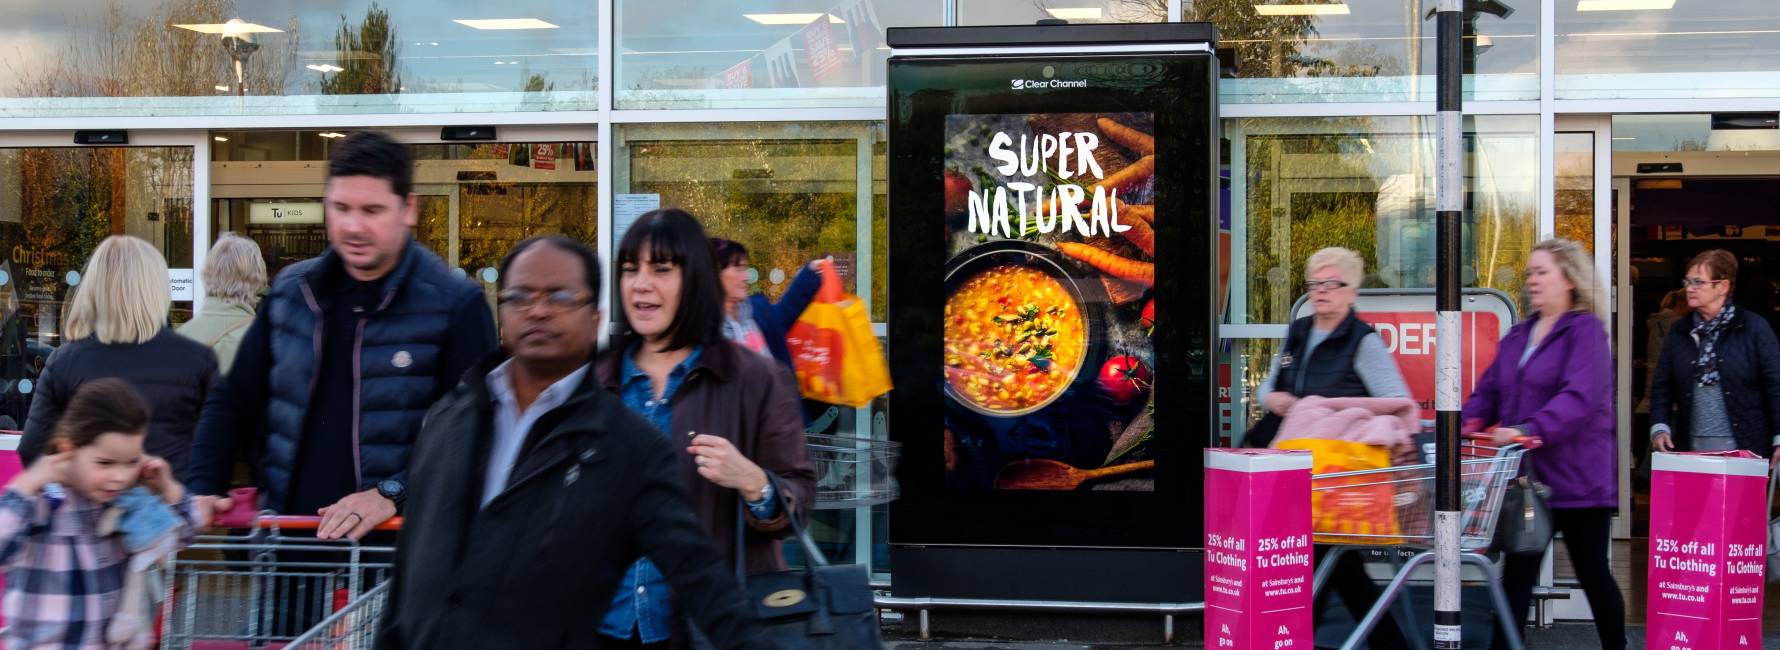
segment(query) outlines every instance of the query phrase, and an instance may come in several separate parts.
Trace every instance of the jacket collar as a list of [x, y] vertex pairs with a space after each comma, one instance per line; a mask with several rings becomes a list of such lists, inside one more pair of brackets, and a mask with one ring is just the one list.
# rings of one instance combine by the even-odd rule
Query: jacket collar
[[[720, 339], [704, 346], [688, 378], [708, 373], [718, 382], [727, 382], [735, 375], [736, 367], [740, 362], [737, 357], [739, 347], [725, 339]], [[604, 352], [595, 363], [593, 376], [597, 377], [597, 382], [608, 391], [616, 392], [621, 389], [624, 378], [622, 374], [623, 359], [621, 350], [628, 350], [630, 336], [618, 339], [618, 346]]]
[[224, 300], [213, 296], [208, 296], [199, 311], [199, 315], [219, 317], [233, 317], [237, 318], [254, 316], [256, 312], [253, 306]]
[[[428, 254], [410, 234], [405, 243], [397, 264], [388, 274], [381, 278], [384, 296], [376, 310], [380, 311], [391, 303], [393, 297], [414, 273], [416, 268]], [[330, 245], [317, 257], [315, 265], [300, 272], [302, 281], [316, 295], [322, 295], [326, 286], [347, 273], [344, 263], [337, 250]]]
[[[611, 410], [625, 407], [616, 398], [599, 390], [594, 374], [590, 372], [575, 387], [569, 398], [539, 421], [540, 425], [548, 424], [549, 428], [523, 444], [525, 451], [518, 460], [506, 486], [487, 507], [491, 508], [507, 500], [507, 496], [579, 452], [585, 454], [586, 443], [558, 444], [561, 440], [583, 434], [598, 437], [607, 430]], [[478, 411], [485, 414], [492, 411], [492, 397], [487, 384], [487, 375], [510, 357], [504, 350], [498, 350], [485, 357], [471, 368], [460, 381], [456, 391], [467, 396]], [[492, 423], [485, 417], [477, 417], [483, 427], [474, 438], [476, 466], [471, 468], [474, 476], [480, 476], [483, 469], [480, 465], [488, 461], [484, 441], [491, 433], [487, 428]]]

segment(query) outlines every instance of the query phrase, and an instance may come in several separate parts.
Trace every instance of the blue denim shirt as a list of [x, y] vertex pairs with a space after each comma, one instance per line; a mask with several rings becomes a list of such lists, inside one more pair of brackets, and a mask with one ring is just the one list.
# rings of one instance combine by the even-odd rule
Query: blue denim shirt
[[[669, 639], [672, 629], [670, 591], [665, 579], [651, 561], [646, 558], [639, 560], [629, 569], [599, 630], [602, 635], [629, 640], [634, 633], [640, 633], [642, 643], [656, 643]], [[690, 355], [671, 371], [660, 399], [654, 398], [652, 382], [634, 363], [634, 348], [622, 357], [620, 396], [627, 406], [647, 419], [658, 429], [672, 437], [670, 402], [700, 358], [702, 347], [694, 346]], [[755, 516], [765, 519], [776, 515], [778, 508], [769, 485], [767, 497], [760, 504], [750, 503], [749, 508]]]

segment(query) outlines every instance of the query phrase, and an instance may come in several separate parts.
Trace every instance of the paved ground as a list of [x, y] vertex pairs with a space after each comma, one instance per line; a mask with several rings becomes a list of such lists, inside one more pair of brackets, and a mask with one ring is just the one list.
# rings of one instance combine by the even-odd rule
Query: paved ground
[[[1011, 642], [987, 640], [950, 639], [925, 642], [910, 639], [895, 631], [887, 641], [887, 647], [893, 650], [1149, 650], [1157, 648], [1194, 648], [1203, 647], [1196, 636], [1179, 644], [1165, 645], [1160, 643], [1107, 645], [1074, 643], [1062, 641], [1050, 642], [1028, 641]], [[1598, 647], [1598, 642], [1592, 625], [1560, 624], [1548, 629], [1529, 631], [1528, 642], [1529, 650], [1584, 648]], [[1628, 648], [1644, 648], [1643, 628], [1633, 628], [1628, 631]], [[1766, 632], [1761, 644], [1761, 648], [1780, 648], [1780, 631], [1771, 630]], [[1198, 635], [1197, 627], [1183, 631]]]

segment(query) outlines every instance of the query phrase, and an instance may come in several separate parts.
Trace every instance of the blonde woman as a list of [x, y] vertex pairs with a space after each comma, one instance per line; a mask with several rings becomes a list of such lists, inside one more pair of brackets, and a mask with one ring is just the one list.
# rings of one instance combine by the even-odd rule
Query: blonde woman
[[209, 252], [202, 274], [207, 296], [197, 315], [177, 329], [178, 333], [206, 345], [215, 352], [220, 373], [227, 374], [244, 334], [253, 320], [261, 292], [268, 286], [267, 270], [260, 248], [253, 240], [231, 232], [223, 234]]
[[[1465, 432], [1490, 432], [1501, 445], [1523, 435], [1541, 438], [1543, 445], [1526, 453], [1522, 463], [1529, 475], [1550, 488], [1547, 500], [1554, 530], [1563, 535], [1568, 554], [1590, 606], [1602, 649], [1615, 650], [1626, 648], [1624, 602], [1609, 563], [1612, 517], [1617, 507], [1616, 441], [1612, 362], [1606, 327], [1595, 312], [1597, 291], [1590, 254], [1573, 240], [1551, 239], [1536, 245], [1527, 262], [1524, 296], [1531, 309], [1528, 319], [1514, 326], [1499, 343], [1496, 356], [1462, 410]], [[1524, 618], [1541, 562], [1540, 553], [1506, 557], [1503, 582], [1512, 614]]]
[[27, 467], [40, 455], [66, 405], [83, 383], [111, 376], [129, 381], [151, 404], [152, 417], [145, 446], [148, 453], [166, 459], [183, 483], [195, 424], [217, 370], [215, 355], [204, 345], [175, 333], [166, 323], [170, 304], [168, 270], [161, 253], [145, 240], [127, 236], [112, 236], [99, 243], [68, 303], [64, 327], [68, 342], [50, 355], [33, 396], [18, 451]]

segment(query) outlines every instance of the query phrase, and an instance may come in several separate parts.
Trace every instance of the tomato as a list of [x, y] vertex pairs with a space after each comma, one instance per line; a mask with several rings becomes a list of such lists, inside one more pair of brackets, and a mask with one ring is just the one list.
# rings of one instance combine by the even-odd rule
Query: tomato
[[1148, 390], [1151, 384], [1151, 371], [1140, 359], [1129, 355], [1117, 355], [1107, 359], [1098, 376], [1098, 381], [1102, 389], [1116, 405], [1128, 405], [1140, 399]]
[[1140, 325], [1147, 334], [1153, 334], [1153, 330], [1155, 326], [1155, 304], [1153, 299], [1147, 301], [1141, 312], [1140, 319]]
[[964, 214], [967, 209], [969, 195], [973, 188], [971, 181], [961, 174], [951, 170], [946, 170], [943, 175], [943, 185], [944, 207], [946, 215], [957, 215]]

